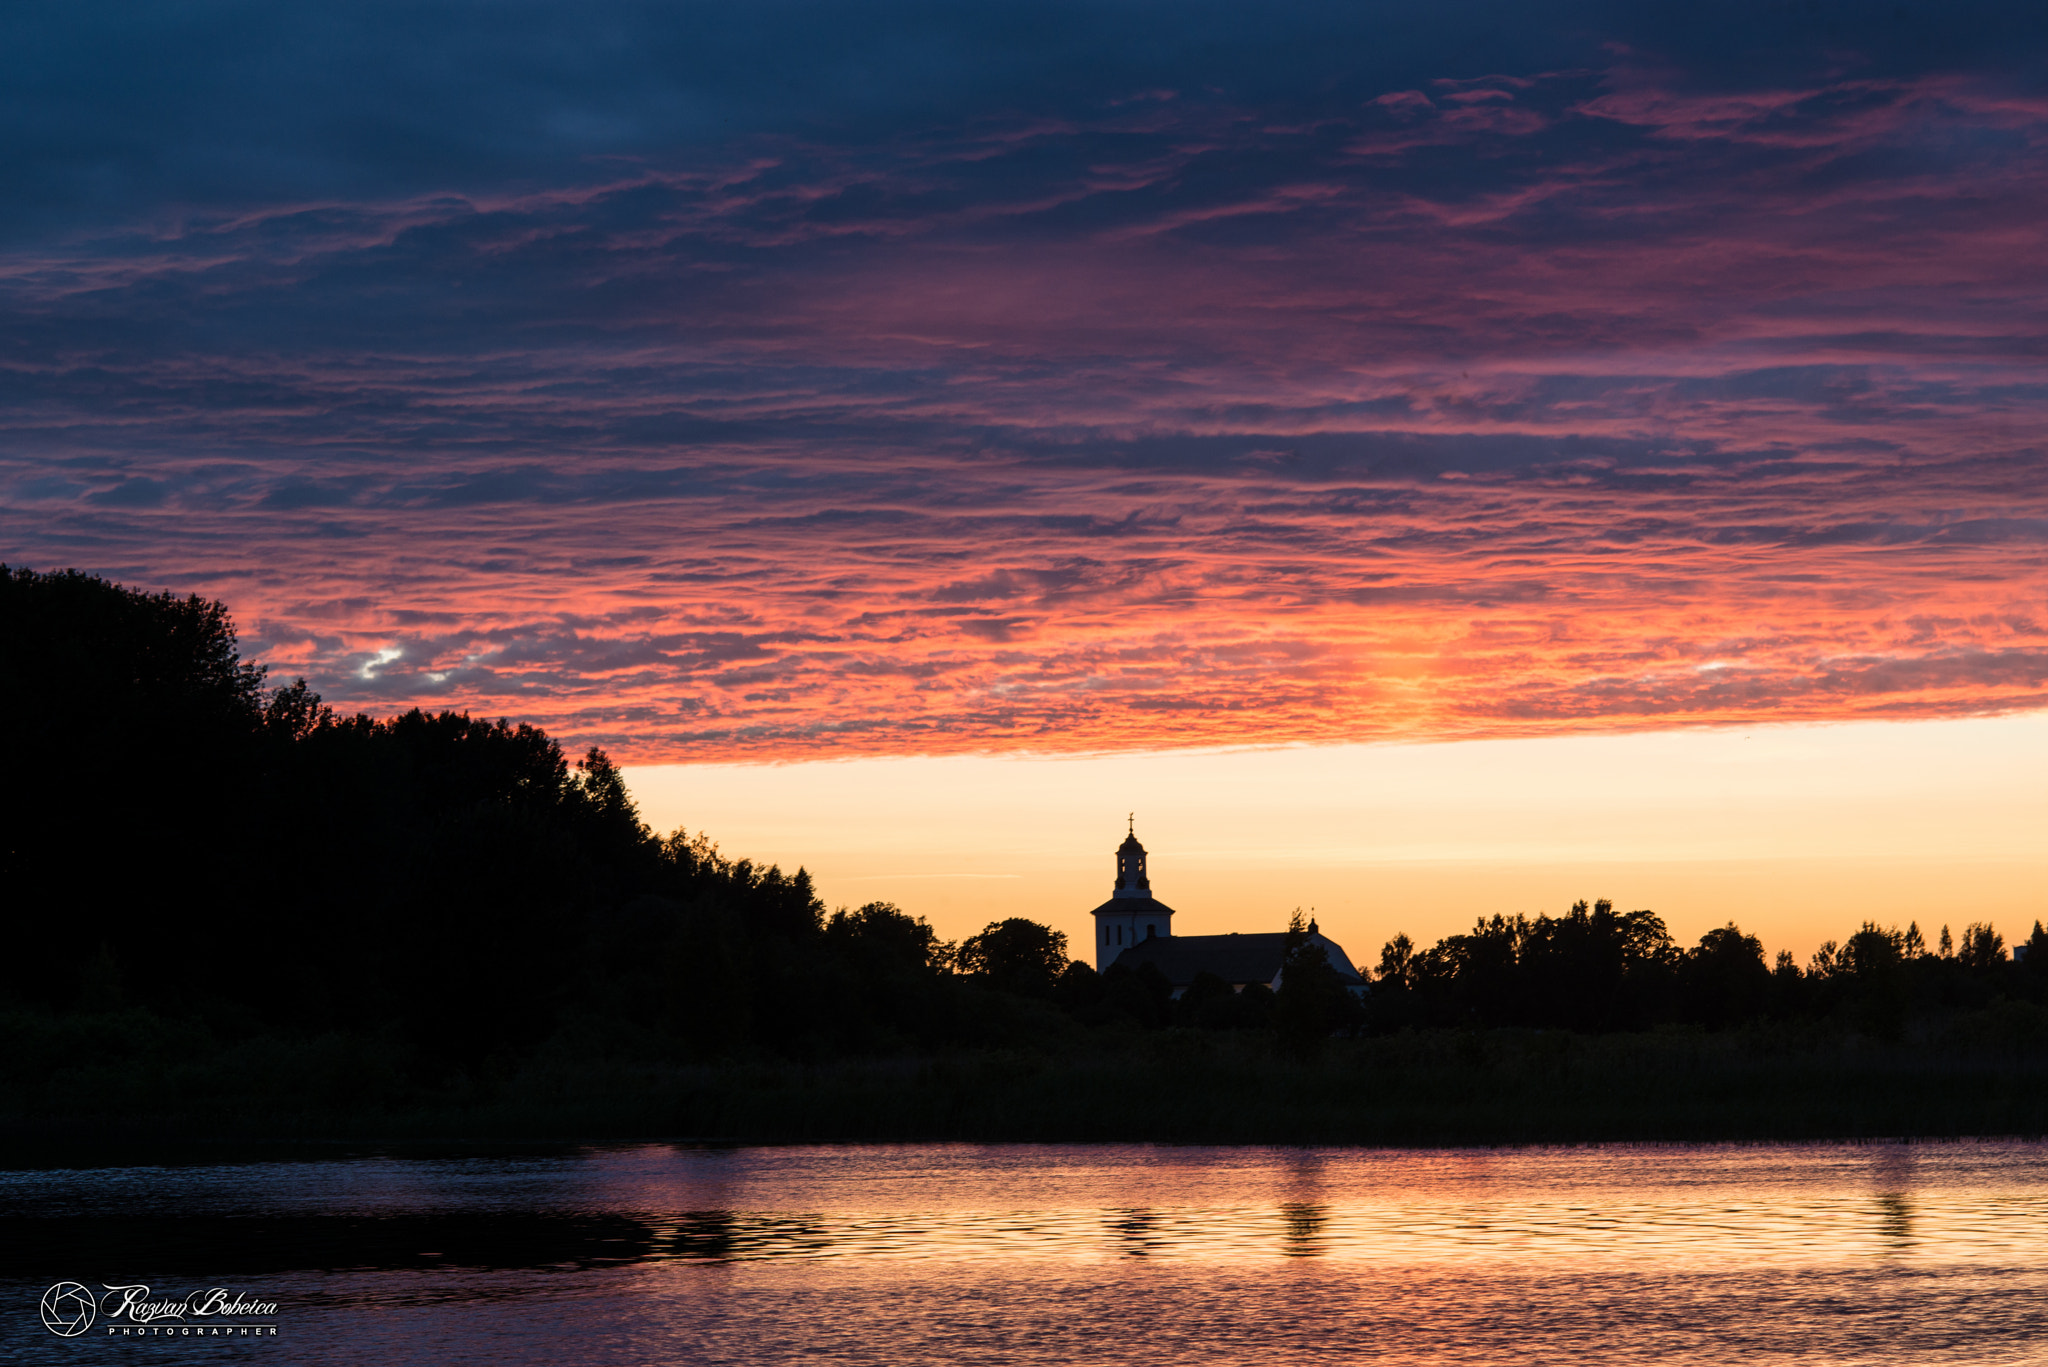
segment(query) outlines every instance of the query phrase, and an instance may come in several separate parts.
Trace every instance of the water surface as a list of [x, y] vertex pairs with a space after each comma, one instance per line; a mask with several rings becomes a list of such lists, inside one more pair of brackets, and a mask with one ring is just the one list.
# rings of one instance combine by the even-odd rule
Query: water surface
[[[521, 1156], [399, 1157], [0, 1173], [0, 1212], [9, 1234], [0, 1264], [0, 1351], [8, 1362], [188, 1361], [595, 1363], [1320, 1363], [2040, 1363], [2048, 1355], [2048, 1147], [2022, 1143], [1388, 1151], [1122, 1146], [906, 1146], [738, 1149], [643, 1146]], [[36, 1298], [57, 1280], [150, 1285], [160, 1294], [221, 1285], [278, 1304], [276, 1341], [56, 1338], [41, 1328]]]

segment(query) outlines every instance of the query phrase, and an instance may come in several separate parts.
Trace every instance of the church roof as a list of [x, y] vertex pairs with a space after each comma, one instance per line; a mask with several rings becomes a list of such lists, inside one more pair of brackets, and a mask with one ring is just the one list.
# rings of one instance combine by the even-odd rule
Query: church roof
[[[1124, 950], [1113, 963], [1133, 970], [1149, 962], [1178, 989], [1190, 985], [1198, 974], [1208, 972], [1233, 985], [1273, 982], [1279, 975], [1287, 953], [1289, 936], [1286, 932], [1192, 936], [1169, 936], [1144, 940]], [[1363, 983], [1340, 946], [1318, 933], [1309, 938], [1324, 947], [1332, 967], [1347, 984]], [[1128, 906], [1128, 900], [1113, 905]]]
[[1140, 896], [1122, 895], [1113, 897], [1093, 910], [1089, 915], [1143, 916], [1149, 914], [1168, 916], [1176, 914], [1173, 909], [1148, 895]]

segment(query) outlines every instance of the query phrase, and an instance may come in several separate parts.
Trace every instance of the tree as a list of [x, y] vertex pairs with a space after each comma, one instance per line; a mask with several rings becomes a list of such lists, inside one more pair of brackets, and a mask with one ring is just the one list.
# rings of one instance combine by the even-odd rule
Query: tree
[[1000, 989], [1031, 995], [1048, 996], [1068, 964], [1066, 934], [1024, 918], [1010, 918], [993, 923], [961, 944], [956, 961], [959, 970]]
[[1854, 935], [1842, 945], [1836, 957], [1835, 968], [1837, 972], [1864, 978], [1870, 978], [1891, 973], [1905, 958], [1905, 938], [1898, 930], [1881, 928], [1875, 922], [1865, 921]]
[[1525, 917], [1479, 919], [1468, 934], [1445, 937], [1430, 949], [1416, 954], [1408, 967], [1410, 988], [1418, 995], [1421, 1020], [1442, 1024], [1484, 1023], [1488, 1024], [1519, 1023], [1526, 1015], [1526, 993], [1521, 973], [1520, 950], [1531, 926]]
[[1906, 968], [1909, 943], [1907, 934], [1867, 921], [1843, 944], [1835, 959], [1834, 974], [1845, 995], [1849, 1016], [1864, 1028], [1884, 1037], [1895, 1037], [1902, 1028], [1910, 992]]
[[828, 941], [853, 953], [862, 964], [920, 972], [939, 972], [947, 967], [953, 950], [923, 918], [913, 917], [887, 901], [872, 901], [849, 913], [843, 908], [833, 913], [825, 928]]
[[1085, 962], [1075, 960], [1068, 963], [1055, 984], [1055, 995], [1060, 1005], [1070, 1012], [1085, 1015], [1102, 1002], [1104, 995], [1104, 980]]
[[1311, 940], [1296, 947], [1285, 959], [1273, 1010], [1273, 1025], [1284, 1044], [1297, 1052], [1311, 1052], [1340, 1027], [1351, 1022], [1356, 1013], [1356, 1002], [1321, 945]]
[[1638, 1028], [1651, 1023], [1666, 999], [1678, 955], [1663, 922], [1651, 911], [1616, 912], [1610, 900], [1602, 899], [1590, 906], [1582, 899], [1563, 917], [1540, 916], [1524, 928], [1519, 947], [1520, 972], [1528, 995], [1525, 1023], [1593, 1030]]
[[1412, 940], [1404, 933], [1398, 933], [1383, 946], [1375, 983], [1394, 990], [1406, 990], [1411, 984], [1410, 978], [1416, 951]]
[[289, 686], [276, 690], [264, 705], [262, 715], [264, 731], [275, 739], [287, 743], [300, 742], [321, 729], [333, 727], [337, 722], [332, 709], [324, 705], [319, 695], [310, 689], [305, 678], [301, 677]]
[[2048, 933], [2040, 920], [2036, 920], [2025, 947], [2024, 966], [2037, 980], [2048, 979]]
[[627, 791], [622, 773], [601, 748], [592, 745], [576, 765], [575, 790], [590, 807], [608, 819], [638, 827], [640, 823], [637, 807]]
[[1964, 929], [1961, 945], [1957, 953], [1957, 960], [1964, 968], [1973, 972], [1987, 972], [2005, 959], [2004, 940], [1989, 923], [1972, 923]]
[[1169, 1023], [1172, 1013], [1172, 985], [1154, 964], [1142, 963], [1135, 971], [1122, 963], [1112, 964], [1102, 978], [1102, 995], [1095, 1013], [1100, 1021], [1121, 1020], [1146, 1028], [1157, 1028]]
[[1230, 984], [1214, 973], [1204, 971], [1198, 973], [1174, 1005], [1174, 1014], [1178, 1023], [1213, 1029], [1227, 1028], [1235, 1023], [1233, 1009], [1237, 995]]
[[0, 886], [21, 916], [7, 958], [6, 985], [32, 1001], [69, 1002], [81, 988], [81, 934], [108, 946], [111, 974], [157, 997], [208, 992], [202, 970], [217, 976], [249, 969], [244, 949], [225, 939], [244, 932], [233, 888], [246, 887], [251, 816], [261, 801], [253, 761], [262, 714], [263, 667], [241, 661], [234, 625], [224, 604], [194, 596], [143, 593], [75, 570], [46, 573], [0, 565], [0, 719], [9, 759], [25, 780], [10, 784], [0, 820]]
[[1771, 980], [1760, 938], [1743, 934], [1732, 921], [1724, 927], [1706, 932], [1696, 948], [1686, 954], [1679, 971], [1687, 1018], [1717, 1029], [1734, 1024], [1760, 1013], [1768, 996]]

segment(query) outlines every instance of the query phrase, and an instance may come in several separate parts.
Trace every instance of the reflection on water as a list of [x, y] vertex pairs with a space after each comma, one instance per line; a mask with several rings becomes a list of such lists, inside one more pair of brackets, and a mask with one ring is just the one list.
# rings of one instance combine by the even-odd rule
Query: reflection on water
[[1299, 1257], [1318, 1256], [1326, 1251], [1321, 1236], [1328, 1219], [1328, 1209], [1320, 1204], [1298, 1203], [1284, 1203], [1279, 1209], [1285, 1224], [1285, 1241], [1282, 1251], [1286, 1256]]
[[[17, 1314], [0, 1316], [0, 1355], [9, 1361], [75, 1361], [35, 1320], [35, 1297], [57, 1279], [237, 1287], [279, 1301], [288, 1347], [271, 1361], [755, 1362], [1180, 1361], [1255, 1341], [1259, 1361], [1642, 1362], [1709, 1360], [2015, 1362], [2048, 1360], [2048, 1148], [1989, 1143], [1921, 1146], [1652, 1147], [1430, 1152], [963, 1146], [726, 1150], [647, 1146], [538, 1156], [407, 1159], [0, 1173], [0, 1279]], [[263, 1356], [246, 1344], [214, 1349], [208, 1360]], [[176, 1344], [132, 1342], [123, 1351], [176, 1354]]]
[[1880, 1193], [1877, 1199], [1881, 1214], [1882, 1236], [1892, 1251], [1902, 1253], [1908, 1251], [1913, 1241], [1911, 1204], [1905, 1194], [1896, 1192]]
[[1128, 1256], [1139, 1257], [1145, 1256], [1159, 1246], [1154, 1236], [1156, 1221], [1149, 1211], [1138, 1210], [1114, 1213], [1108, 1222], [1108, 1227], [1117, 1239], [1119, 1251]]

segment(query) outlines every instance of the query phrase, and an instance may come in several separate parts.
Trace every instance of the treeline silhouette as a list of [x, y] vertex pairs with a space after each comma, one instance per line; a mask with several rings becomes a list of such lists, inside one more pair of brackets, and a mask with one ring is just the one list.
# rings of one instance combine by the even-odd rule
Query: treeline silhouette
[[1802, 968], [1731, 925], [1681, 949], [1653, 913], [1582, 904], [1561, 917], [1494, 918], [1422, 950], [1400, 936], [1386, 946], [1364, 999], [1353, 998], [1303, 937], [1278, 993], [1201, 979], [1177, 1001], [1155, 971], [1097, 973], [1068, 957], [1065, 935], [1024, 918], [1005, 919], [955, 945], [887, 902], [827, 912], [806, 874], [725, 856], [704, 834], [655, 835], [640, 818], [615, 766], [597, 747], [573, 761], [537, 727], [415, 710], [385, 719], [335, 713], [300, 681], [272, 690], [261, 666], [242, 661], [227, 608], [199, 598], [134, 592], [90, 575], [0, 567], [0, 702], [17, 762], [5, 832], [7, 1080], [19, 1088], [78, 1062], [80, 1052], [147, 1054], [150, 1040], [353, 1040], [342, 1052], [403, 1079], [479, 1075], [543, 1056], [687, 1061], [852, 1058], [961, 1049], [1058, 1049], [1174, 1028], [1270, 1037], [1304, 1054], [1329, 1037], [1445, 1027], [1528, 1027], [1598, 1033], [1816, 1020], [1895, 1037], [1918, 1017], [2048, 1001], [2048, 940], [2038, 923], [2017, 962], [1988, 925], [1968, 925], [1957, 943], [1867, 925]]
[[226, 607], [198, 598], [133, 592], [90, 575], [0, 567], [0, 703], [24, 780], [10, 786], [3, 869], [12, 923], [0, 987], [18, 1005], [101, 1016], [137, 1008], [237, 1039], [264, 1032], [375, 1037], [424, 1074], [471, 1068], [543, 1046], [696, 1058], [864, 1053], [1014, 1043], [1054, 1034], [1065, 1020], [1160, 1019], [1167, 988], [1158, 978], [1104, 981], [1067, 958], [1064, 935], [1022, 918], [1002, 921], [955, 946], [887, 902], [828, 914], [806, 874], [727, 857], [703, 834], [654, 835], [640, 818], [613, 763], [595, 747], [573, 762], [537, 727], [415, 710], [387, 719], [336, 714], [301, 682], [270, 691], [262, 667], [242, 661]]
[[1649, 911], [1618, 912], [1604, 900], [1577, 904], [1561, 917], [1492, 917], [1423, 951], [1401, 934], [1384, 946], [1376, 972], [1369, 1016], [1375, 1029], [1415, 1026], [1518, 1026], [1596, 1032], [1641, 1030], [1678, 1023], [1721, 1029], [1753, 1022], [1833, 1020], [1885, 1037], [1897, 1037], [1910, 1018], [1982, 1009], [2002, 1000], [2048, 1003], [2048, 935], [2038, 920], [2017, 958], [2008, 958], [2002, 936], [1988, 923], [1966, 924], [1959, 944], [1945, 924], [1931, 946], [1914, 921], [1904, 931], [1867, 922], [1843, 943], [1826, 942], [1803, 969], [1788, 950], [1767, 963], [1763, 943], [1731, 923], [1709, 932], [1692, 948], [1677, 946], [1661, 919]]

